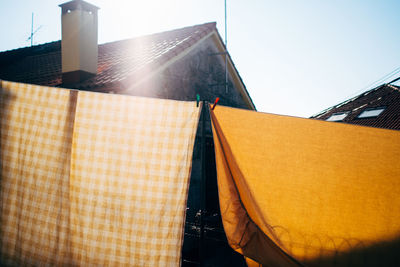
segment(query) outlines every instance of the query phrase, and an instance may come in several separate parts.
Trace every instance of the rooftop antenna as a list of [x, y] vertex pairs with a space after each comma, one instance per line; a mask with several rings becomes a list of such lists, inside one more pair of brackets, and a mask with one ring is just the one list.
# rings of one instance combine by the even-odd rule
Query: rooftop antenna
[[226, 0], [224, 0], [225, 8], [225, 83], [226, 93], [228, 93], [228, 71], [227, 58], [228, 54], [227, 47], [227, 7]]
[[25, 41], [29, 41], [30, 39], [31, 43], [31, 46], [33, 46], [33, 39], [34, 33], [35, 35], [42, 26], [41, 24], [35, 31], [33, 31], [34, 25], [34, 14], [32, 11], [32, 19], [31, 28], [31, 32], [30, 37]]

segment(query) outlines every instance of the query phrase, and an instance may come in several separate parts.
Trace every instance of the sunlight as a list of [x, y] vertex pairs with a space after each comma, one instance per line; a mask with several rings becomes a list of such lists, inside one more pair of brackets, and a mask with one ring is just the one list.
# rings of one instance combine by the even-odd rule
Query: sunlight
[[[178, 16], [178, 0], [170, 1], [155, 0], [141, 1], [118, 0], [120, 1], [98, 1], [97, 3], [101, 8], [102, 12], [100, 16], [102, 16], [107, 25], [103, 25], [99, 29], [105, 28], [104, 32], [108, 32], [107, 36], [103, 36], [99, 31], [100, 39], [111, 39], [115, 40], [129, 38], [136, 36], [149, 34], [169, 29], [168, 25]], [[110, 36], [110, 31], [112, 35], [112, 38]]]

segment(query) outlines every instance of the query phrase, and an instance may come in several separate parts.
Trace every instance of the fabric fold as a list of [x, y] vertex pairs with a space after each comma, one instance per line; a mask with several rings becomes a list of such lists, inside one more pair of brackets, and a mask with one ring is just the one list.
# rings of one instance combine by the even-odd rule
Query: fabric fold
[[376, 262], [391, 264], [399, 260], [396, 251], [400, 246], [400, 226], [398, 222], [400, 218], [400, 165], [396, 163], [400, 157], [400, 133], [393, 131], [260, 113], [219, 106], [211, 112], [215, 146], [221, 213], [226, 234], [231, 247], [246, 256], [266, 266], [295, 266], [300, 265], [321, 266], [340, 266], [344, 264], [359, 266], [374, 266]]
[[[239, 177], [243, 182], [245, 178], [239, 170], [225, 137], [215, 116], [214, 112], [211, 112], [217, 168], [218, 180], [218, 185], [221, 214], [223, 221], [224, 229], [230, 246], [236, 251], [267, 266], [298, 266], [297, 262], [289, 256], [264, 233], [250, 217], [241, 199], [238, 187], [234, 181], [234, 177]], [[254, 208], [250, 202], [250, 209]], [[273, 234], [273, 230], [268, 232]]]

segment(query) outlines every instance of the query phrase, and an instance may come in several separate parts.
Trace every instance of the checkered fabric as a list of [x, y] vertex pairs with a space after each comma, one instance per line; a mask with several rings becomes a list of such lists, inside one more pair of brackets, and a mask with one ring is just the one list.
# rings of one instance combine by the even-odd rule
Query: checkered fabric
[[14, 265], [133, 266], [177, 266], [180, 262], [184, 220], [193, 147], [200, 109], [192, 102], [185, 102], [115, 95], [110, 95], [12, 83], [3, 81], [1, 88], [1, 169], [1, 208], [0, 213], [1, 225], [0, 240], [2, 264]]
[[180, 264], [180, 258], [187, 196], [193, 147], [200, 109], [192, 102], [184, 102], [156, 99], [80, 92], [77, 105], [72, 148], [71, 175], [70, 184], [72, 253], [74, 262], [81, 266], [92, 265], [119, 266], [123, 265], [138, 266], [176, 266]]
[[73, 114], [77, 91], [74, 91], [1, 81], [0, 104], [1, 109], [0, 122], [0, 172], [1, 176], [0, 203], [0, 222], [1, 226], [0, 237], [1, 265], [57, 265], [63, 262], [68, 250], [68, 205], [69, 165], [73, 125]]

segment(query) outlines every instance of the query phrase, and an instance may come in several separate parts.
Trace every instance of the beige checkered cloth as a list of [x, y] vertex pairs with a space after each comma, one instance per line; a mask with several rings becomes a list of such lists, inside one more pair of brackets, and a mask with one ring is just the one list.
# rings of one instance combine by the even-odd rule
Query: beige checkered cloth
[[176, 101], [81, 92], [3, 82], [1, 94], [1, 202], [1, 252], [2, 262], [14, 264], [41, 265], [112, 266], [128, 265], [135, 266], [178, 266], [180, 261], [186, 203], [194, 139], [200, 110], [194, 103]]
[[1, 115], [0, 120], [1, 137], [0, 146], [1, 150], [0, 159], [1, 188], [0, 193], [0, 220], [1, 228], [0, 233], [1, 263], [9, 265], [37, 265], [46, 264], [55, 265], [63, 262], [63, 257], [68, 251], [68, 203], [69, 167], [73, 121], [72, 113], [77, 91], [73, 91], [6, 82], [2, 81], [0, 96]]

